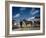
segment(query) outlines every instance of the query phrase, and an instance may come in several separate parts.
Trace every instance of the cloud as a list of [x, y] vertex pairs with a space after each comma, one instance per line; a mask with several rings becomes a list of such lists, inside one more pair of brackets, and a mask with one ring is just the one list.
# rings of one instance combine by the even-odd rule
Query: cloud
[[32, 16], [33, 15], [39, 12], [37, 9], [36, 11], [32, 12]]
[[20, 11], [22, 11], [26, 9], [27, 8], [20, 8]]
[[20, 17], [20, 14], [19, 13], [15, 15], [14, 18], [19, 17]]
[[36, 8], [32, 8], [32, 11], [36, 10], [34, 9]]
[[32, 14], [35, 9], [33, 7], [32, 10], [31, 9], [30, 14]]
[[33, 9], [30, 11], [30, 14], [34, 15], [35, 14], [39, 12], [39, 10], [35, 10], [35, 8], [31, 8]]
[[36, 17], [31, 17], [27, 19], [29, 21], [35, 18]]

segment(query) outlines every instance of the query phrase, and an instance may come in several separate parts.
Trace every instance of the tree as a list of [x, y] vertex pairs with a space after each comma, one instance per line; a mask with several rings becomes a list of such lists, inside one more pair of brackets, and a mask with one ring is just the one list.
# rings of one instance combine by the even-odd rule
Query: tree
[[22, 28], [22, 20], [20, 23], [20, 27]]

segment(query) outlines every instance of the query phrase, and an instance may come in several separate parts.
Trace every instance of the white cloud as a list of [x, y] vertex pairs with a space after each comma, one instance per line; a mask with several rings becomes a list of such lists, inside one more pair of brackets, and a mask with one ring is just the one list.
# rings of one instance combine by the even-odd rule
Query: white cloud
[[35, 9], [33, 7], [32, 10], [31, 9], [30, 14], [32, 14]]
[[37, 9], [36, 11], [32, 12], [32, 16], [33, 15], [39, 12]]
[[32, 12], [33, 11], [36, 9], [32, 8]]
[[31, 8], [33, 9], [30, 11], [30, 14], [34, 15], [35, 14], [39, 12], [39, 10], [35, 10], [35, 8]]
[[20, 17], [20, 14], [19, 13], [15, 15], [14, 18], [19, 17]]
[[21, 11], [25, 10], [27, 8], [20, 8]]
[[36, 17], [31, 17], [27, 19], [29, 21], [35, 18]]

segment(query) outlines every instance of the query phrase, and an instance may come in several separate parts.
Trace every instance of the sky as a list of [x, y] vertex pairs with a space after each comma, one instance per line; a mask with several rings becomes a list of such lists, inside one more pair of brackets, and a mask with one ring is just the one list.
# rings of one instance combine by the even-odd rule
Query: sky
[[28, 7], [12, 7], [12, 19], [14, 19], [19, 22], [20, 21], [22, 21], [24, 19], [28, 20], [33, 19], [37, 16], [40, 16], [40, 8], [36, 8]]

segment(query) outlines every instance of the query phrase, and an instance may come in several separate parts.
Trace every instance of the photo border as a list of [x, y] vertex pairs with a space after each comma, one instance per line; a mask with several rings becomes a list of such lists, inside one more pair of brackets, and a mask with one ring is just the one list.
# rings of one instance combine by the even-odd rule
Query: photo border
[[[43, 18], [42, 20], [43, 16], [42, 18], [43, 14], [43, 6], [37, 5], [28, 5], [16, 4], [10, 4], [9, 8], [10, 12], [9, 10], [10, 16], [10, 21], [9, 19], [10, 23], [10, 27], [9, 25], [10, 29], [10, 33], [9, 34], [20, 34], [31, 33], [42, 33], [43, 31], [43, 20], [42, 22]], [[16, 7], [14, 6], [19, 7], [27, 7], [36, 8], [40, 8], [40, 30], [35, 30], [23, 31], [17, 31], [19, 32], [15, 31], [12, 31], [12, 24], [11, 26], [12, 22], [12, 7]], [[17, 33], [15, 33], [15, 32], [16, 32]]]
[[[40, 3], [30, 2], [25, 2], [13, 1], [5, 1], [5, 29], [6, 27], [5, 32], [5, 36], [7, 37], [11, 36], [9, 37], [16, 36], [14, 37], [23, 36], [29, 36], [40, 35], [44, 35], [45, 33], [45, 4], [44, 3]], [[9, 11], [9, 5], [11, 4], [15, 4], [16, 3], [24, 4], [31, 5], [42, 5], [43, 7], [43, 33], [36, 33], [24, 34], [16, 34], [18, 35], [14, 34], [9, 34], [9, 27], [10, 29], [9, 24], [10, 26], [9, 19], [9, 14], [10, 16]]]

